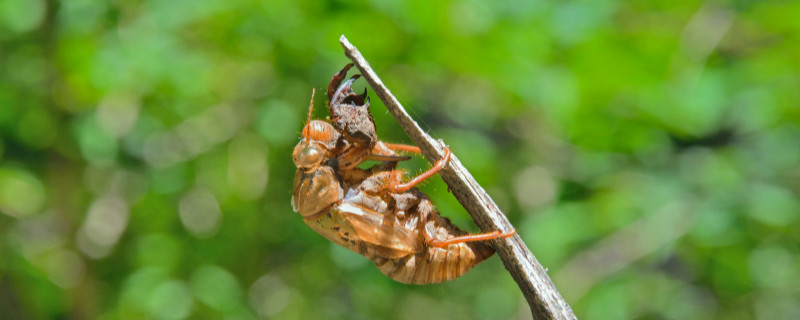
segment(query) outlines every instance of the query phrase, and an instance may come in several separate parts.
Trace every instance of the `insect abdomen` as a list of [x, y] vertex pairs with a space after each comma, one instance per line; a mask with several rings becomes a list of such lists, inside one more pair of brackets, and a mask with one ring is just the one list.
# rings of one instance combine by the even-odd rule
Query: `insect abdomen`
[[428, 247], [422, 254], [410, 255], [401, 259], [392, 260], [386, 259], [377, 259], [373, 260], [381, 272], [399, 282], [413, 284], [424, 284], [444, 282], [457, 278], [470, 270], [476, 265], [489, 257], [494, 253], [493, 249], [482, 243], [473, 242], [471, 243], [461, 243], [452, 245], [447, 248], [440, 248]]
[[[422, 284], [437, 283], [454, 279], [462, 275], [494, 254], [494, 249], [484, 242], [468, 242], [449, 245], [446, 249], [428, 246], [420, 253], [409, 255], [403, 258], [391, 260], [372, 259], [376, 265], [383, 273], [399, 282], [415, 284]], [[435, 232], [434, 238], [449, 238], [467, 234], [454, 225], [446, 218], [442, 217], [436, 212], [428, 199], [424, 197], [416, 208], [420, 216], [429, 215], [428, 223], [433, 225]]]

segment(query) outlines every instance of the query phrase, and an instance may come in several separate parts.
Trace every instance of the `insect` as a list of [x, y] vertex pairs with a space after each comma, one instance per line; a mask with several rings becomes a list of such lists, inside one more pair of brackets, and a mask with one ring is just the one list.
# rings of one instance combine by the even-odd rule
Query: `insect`
[[[445, 156], [434, 164], [432, 168], [403, 184], [403, 172], [395, 169], [400, 161], [411, 159], [397, 152], [420, 154], [419, 147], [388, 143], [378, 140], [365, 91], [359, 95], [353, 92], [352, 84], [361, 75], [355, 75], [342, 83], [352, 64], [348, 64], [333, 76], [326, 91], [329, 99], [330, 122], [311, 119], [313, 107], [313, 92], [307, 123], [301, 132], [301, 140], [293, 150], [293, 161], [297, 168], [294, 183], [292, 202], [293, 209], [303, 217], [303, 221], [322, 236], [371, 260], [381, 272], [399, 282], [418, 284], [436, 283], [451, 280], [463, 274], [493, 254], [495, 250], [485, 241], [513, 236], [515, 231], [506, 232], [496, 231], [483, 234], [470, 235], [456, 227], [447, 218], [440, 216], [427, 196], [413, 187], [446, 166], [450, 156], [450, 150], [445, 147]], [[380, 162], [366, 169], [358, 167], [368, 159]]]

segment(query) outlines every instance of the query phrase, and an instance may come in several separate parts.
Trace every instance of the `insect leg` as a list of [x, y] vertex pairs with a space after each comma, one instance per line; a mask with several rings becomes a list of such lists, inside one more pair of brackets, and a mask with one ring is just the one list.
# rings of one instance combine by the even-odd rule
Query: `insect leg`
[[401, 151], [419, 154], [421, 151], [418, 147], [409, 145], [401, 144], [397, 144], [381, 142], [384, 146], [391, 150], [396, 151]]
[[335, 91], [339, 86], [341, 82], [345, 77], [349, 69], [353, 67], [353, 63], [349, 63], [341, 70], [334, 75], [331, 80], [328, 87], [327, 92], [328, 98], [331, 99]]
[[452, 244], [471, 242], [492, 240], [497, 239], [510, 237], [516, 234], [516, 230], [512, 229], [511, 231], [504, 233], [499, 230], [481, 234], [468, 235], [455, 237], [445, 240], [438, 240], [434, 239], [424, 232], [425, 241], [429, 246], [441, 248], [445, 248]]
[[399, 146], [406, 148], [415, 148], [417, 153], [419, 153], [419, 149], [417, 147], [404, 145], [398, 145], [386, 143], [382, 141], [377, 141], [368, 159], [366, 160], [383, 161], [406, 161], [412, 158], [408, 156], [402, 156], [394, 151], [399, 151], [416, 152], [412, 149], [399, 149], [394, 147]]
[[484, 241], [510, 237], [516, 234], [515, 228], [508, 232], [503, 233], [499, 230], [481, 234], [476, 234], [457, 236], [444, 240], [439, 240], [433, 237], [436, 233], [434, 223], [430, 220], [432, 216], [428, 210], [422, 210], [419, 225], [422, 234], [425, 242], [428, 246], [440, 248], [447, 248], [449, 245], [461, 243]]
[[388, 161], [393, 162], [410, 160], [412, 158], [408, 156], [392, 155], [385, 155], [371, 154], [367, 159], [367, 160], [380, 161]]
[[432, 176], [442, 169], [448, 164], [450, 157], [451, 153], [448, 147], [444, 148], [445, 153], [444, 157], [436, 162], [432, 168], [412, 179], [408, 183], [399, 184], [395, 181], [389, 183], [387, 187], [391, 192], [400, 193], [404, 192], [412, 188], [416, 185], [428, 178]]

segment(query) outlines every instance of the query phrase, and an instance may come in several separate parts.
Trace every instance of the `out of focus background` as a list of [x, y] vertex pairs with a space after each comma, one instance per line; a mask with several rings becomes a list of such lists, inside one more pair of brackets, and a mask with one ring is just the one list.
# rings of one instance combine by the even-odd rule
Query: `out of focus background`
[[[414, 117], [435, 137], [444, 139], [503, 209], [581, 319], [800, 319], [800, 1], [353, 1], [3, 0], [0, 5], [0, 319], [527, 319], [531, 314], [518, 288], [496, 257], [450, 283], [421, 286], [402, 285], [384, 276], [367, 260], [332, 244], [308, 228], [290, 206], [294, 169], [290, 155], [303, 125], [312, 87], [321, 93], [333, 73], [347, 63], [337, 38], [344, 33], [360, 50]], [[437, 176], [422, 187], [446, 217], [473, 233], [477, 228]], [[370, 89], [379, 136], [390, 142], [410, 142]], [[422, 158], [403, 164], [413, 174], [430, 166]], [[325, 99], [317, 94], [315, 118], [326, 117]]]

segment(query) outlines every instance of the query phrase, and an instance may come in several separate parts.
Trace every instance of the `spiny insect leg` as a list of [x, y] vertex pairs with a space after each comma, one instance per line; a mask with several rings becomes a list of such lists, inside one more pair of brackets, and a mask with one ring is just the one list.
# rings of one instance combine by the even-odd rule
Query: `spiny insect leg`
[[432, 176], [442, 169], [448, 164], [450, 157], [451, 153], [448, 147], [444, 148], [445, 153], [444, 157], [437, 161], [432, 168], [412, 179], [408, 182], [403, 184], [398, 183], [398, 181], [391, 181], [387, 187], [391, 192], [400, 193], [404, 192], [412, 188], [426, 179]]

